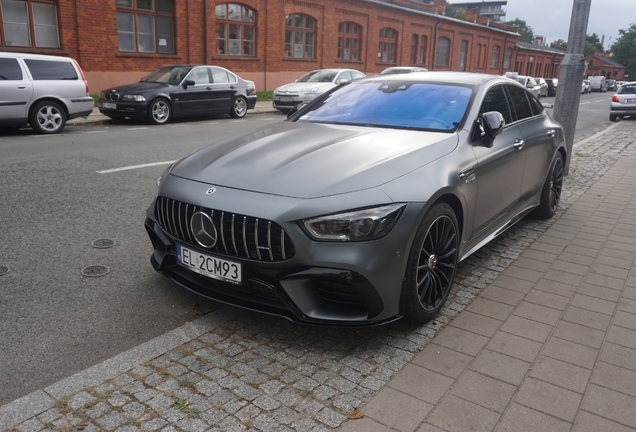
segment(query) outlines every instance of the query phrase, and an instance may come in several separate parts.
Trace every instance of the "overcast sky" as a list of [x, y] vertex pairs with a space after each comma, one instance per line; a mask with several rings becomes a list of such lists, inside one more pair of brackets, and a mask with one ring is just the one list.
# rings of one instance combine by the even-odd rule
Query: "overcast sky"
[[[526, 21], [527, 25], [531, 27], [535, 35], [544, 36], [548, 45], [557, 39], [562, 39], [567, 41], [574, 0], [507, 0], [506, 13], [506, 22], [519, 18]], [[607, 49], [619, 36], [618, 29], [628, 29], [632, 23], [636, 23], [636, 0], [592, 0], [587, 29], [587, 35], [596, 33], [601, 41], [604, 34], [604, 48]]]

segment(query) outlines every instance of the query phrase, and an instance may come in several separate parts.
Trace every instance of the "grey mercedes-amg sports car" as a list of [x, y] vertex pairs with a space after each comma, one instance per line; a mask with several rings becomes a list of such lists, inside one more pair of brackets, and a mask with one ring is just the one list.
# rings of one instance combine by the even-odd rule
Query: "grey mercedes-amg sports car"
[[519, 84], [507, 78], [480, 74], [445, 72], [418, 72], [365, 78], [342, 85], [291, 114], [287, 120], [217, 142], [172, 164], [159, 179], [158, 196], [148, 209], [145, 225], [154, 249], [151, 260], [155, 269], [188, 289], [215, 300], [284, 317], [299, 322], [327, 325], [375, 325], [403, 317], [422, 323], [437, 315], [447, 300], [459, 262], [533, 210], [541, 217], [552, 217], [559, 203], [566, 154], [562, 127], [551, 119], [540, 102]]

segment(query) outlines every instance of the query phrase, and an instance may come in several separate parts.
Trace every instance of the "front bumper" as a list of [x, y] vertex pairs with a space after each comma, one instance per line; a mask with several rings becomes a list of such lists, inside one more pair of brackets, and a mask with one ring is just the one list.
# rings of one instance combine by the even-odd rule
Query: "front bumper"
[[[99, 98], [98, 103], [99, 111], [104, 115], [114, 118], [124, 118], [128, 117], [138, 119], [145, 119], [148, 115], [148, 102], [124, 102], [120, 101], [114, 102], [104, 101]], [[112, 104], [116, 106], [116, 108], [107, 108], [103, 105], [106, 104]]]
[[[186, 216], [177, 204], [160, 210], [156, 201], [148, 209], [145, 227], [153, 245], [152, 264], [156, 270], [191, 291], [221, 302], [286, 318], [296, 322], [320, 325], [353, 326], [366, 326], [383, 324], [400, 318], [402, 286], [413, 227], [417, 226], [421, 205], [408, 205], [397, 224], [387, 236], [375, 241], [351, 243], [321, 242], [311, 241], [295, 222], [286, 223], [276, 220], [265, 210], [258, 219], [269, 219], [283, 227], [293, 245], [294, 251], [283, 259], [257, 259], [253, 253], [249, 259], [244, 255], [207, 250], [192, 242], [187, 230]], [[221, 281], [198, 274], [177, 263], [176, 243], [205, 254], [240, 262], [243, 269], [243, 282], [239, 284]], [[249, 214], [240, 206], [231, 209], [233, 202], [254, 203], [255, 193], [233, 191], [233, 194], [252, 195], [252, 201], [233, 198], [225, 202], [226, 208], [214, 208], [214, 214]], [[289, 198], [268, 196], [262, 199], [269, 201], [268, 209], [276, 209], [297, 207], [299, 202], [291, 203]], [[217, 187], [215, 206], [224, 192], [232, 193]], [[263, 201], [250, 206], [252, 210], [261, 208]], [[162, 211], [164, 216], [157, 216]]]

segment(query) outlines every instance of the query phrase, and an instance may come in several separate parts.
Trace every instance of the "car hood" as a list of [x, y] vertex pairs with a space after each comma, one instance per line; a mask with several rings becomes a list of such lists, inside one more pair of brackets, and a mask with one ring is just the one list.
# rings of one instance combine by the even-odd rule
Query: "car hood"
[[164, 83], [156, 82], [137, 82], [134, 83], [122, 85], [107, 89], [102, 92], [106, 93], [110, 92], [125, 93], [137, 93], [137, 94], [158, 89], [163, 89], [176, 86]]
[[179, 161], [172, 169], [171, 174], [180, 177], [213, 185], [275, 195], [300, 198], [313, 198], [346, 193], [375, 187], [400, 177], [449, 153], [457, 146], [458, 138], [455, 134], [305, 123], [282, 122], [215, 143]]
[[312, 88], [319, 88], [318, 94], [324, 92], [336, 86], [332, 83], [306, 82], [295, 82], [278, 87], [275, 91], [275, 93], [280, 93], [293, 92], [291, 93], [299, 92], [305, 89]]

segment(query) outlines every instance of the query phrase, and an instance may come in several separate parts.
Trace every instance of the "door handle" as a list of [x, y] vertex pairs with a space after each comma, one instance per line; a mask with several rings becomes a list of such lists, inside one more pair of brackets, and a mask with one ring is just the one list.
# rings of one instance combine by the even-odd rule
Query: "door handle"
[[550, 137], [554, 137], [556, 134], [556, 130], [554, 129], [548, 129], [547, 134]]
[[18, 89], [25, 89], [28, 87], [25, 85], [20, 85], [19, 84]]
[[206, 86], [206, 90], [208, 90], [208, 91], [212, 89], [209, 85], [207, 88]]
[[516, 139], [513, 145], [517, 150], [521, 150], [523, 147], [525, 143], [524, 140], [520, 139]]
[[236, 86], [232, 85], [231, 84], [230, 89], [235, 89], [235, 87]]

